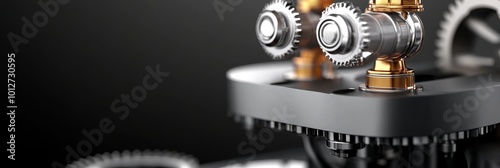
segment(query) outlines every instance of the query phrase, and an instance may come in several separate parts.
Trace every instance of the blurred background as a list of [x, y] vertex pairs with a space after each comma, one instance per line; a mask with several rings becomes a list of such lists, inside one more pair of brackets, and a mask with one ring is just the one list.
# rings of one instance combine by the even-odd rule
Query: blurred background
[[[17, 54], [17, 99], [19, 108], [17, 113], [16, 144], [18, 164], [35, 164], [48, 168], [54, 160], [66, 165], [67, 146], [76, 149], [79, 142], [86, 139], [81, 130], [91, 130], [99, 127], [99, 123], [104, 117], [113, 120], [115, 131], [104, 135], [102, 143], [92, 148], [90, 155], [118, 150], [133, 149], [168, 149], [192, 154], [204, 163], [244, 156], [238, 153], [238, 144], [248, 140], [241, 126], [228, 117], [226, 80], [225, 73], [231, 68], [247, 64], [270, 61], [256, 39], [254, 28], [258, 14], [269, 0], [199, 0], [89, 0], [81, 1], [73, 0], [59, 7], [59, 12], [53, 17], [49, 17], [46, 25], [39, 28], [37, 34], [25, 44], [20, 44]], [[159, 64], [161, 70], [170, 74], [156, 89], [147, 92], [146, 98], [123, 120], [119, 119], [120, 113], [111, 112], [110, 105], [123, 94], [130, 94], [133, 87], [141, 85], [143, 79], [148, 73], [145, 68], [149, 66], [153, 68]], [[419, 14], [426, 25], [426, 39], [423, 50], [409, 61], [434, 61], [436, 31], [451, 0], [424, 1], [425, 12]], [[5, 0], [1, 6], [2, 30], [4, 35], [10, 32], [20, 35], [24, 24], [21, 18], [25, 17], [31, 21], [34, 14], [42, 10], [37, 1], [19, 0]], [[274, 140], [259, 153], [301, 146], [301, 138], [294, 134], [283, 132], [275, 134]], [[214, 3], [230, 5], [220, 18], [214, 7]], [[4, 36], [3, 54], [14, 52], [8, 38]], [[351, 0], [363, 9], [368, 0]]]

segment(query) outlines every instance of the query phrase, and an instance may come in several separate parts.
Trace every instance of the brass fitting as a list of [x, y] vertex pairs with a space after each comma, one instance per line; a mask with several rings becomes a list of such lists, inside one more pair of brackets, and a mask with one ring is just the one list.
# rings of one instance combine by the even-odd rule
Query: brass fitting
[[366, 76], [366, 84], [365, 82], [367, 88], [373, 90], [391, 90], [398, 91], [411, 90], [415, 89], [414, 71], [407, 68], [404, 59], [392, 59], [378, 58], [375, 62], [374, 68], [367, 71]]
[[323, 66], [325, 62], [326, 64], [326, 58], [320, 48], [313, 48], [311, 49], [302, 49], [300, 53], [300, 56], [298, 57], [293, 58], [294, 70], [294, 76], [295, 80], [305, 81], [322, 79], [323, 77]]
[[297, 8], [300, 13], [308, 13], [312, 11], [315, 12], [319, 13], [331, 4], [333, 3], [333, 0], [297, 0]]
[[[411, 55], [408, 53], [403, 53], [395, 52], [397, 53], [385, 55], [378, 55], [373, 68], [366, 72], [366, 83], [362, 88], [375, 91], [392, 91], [421, 90], [415, 84], [415, 78], [414, 71], [406, 67], [405, 58]], [[420, 2], [420, 0], [370, 0], [369, 8], [366, 10], [380, 12], [396, 12], [400, 13], [404, 22], [409, 22], [407, 17], [409, 12], [419, 12], [423, 11], [423, 6]], [[422, 38], [423, 40], [423, 33]]]
[[370, 0], [369, 3], [369, 7], [368, 5], [367, 11], [378, 12], [422, 12], [424, 9], [421, 0]]
[[[295, 80], [307, 81], [308, 80], [319, 80], [325, 78], [333, 78], [334, 76], [333, 67], [327, 64], [331, 64], [327, 59], [322, 51], [316, 44], [311, 47], [303, 46], [300, 51], [300, 56], [293, 58], [294, 70], [294, 76]], [[297, 0], [297, 9], [300, 14], [303, 21], [311, 23], [310, 24], [306, 23], [301, 24], [303, 28], [302, 33], [310, 39], [303, 39], [302, 42], [306, 41], [308, 43], [316, 43], [316, 38], [314, 37], [315, 31], [316, 22], [319, 18], [321, 11], [333, 2], [333, 0]], [[318, 16], [318, 19], [312, 20], [314, 19], [309, 17]], [[326, 66], [327, 71], [323, 71], [324, 66]]]

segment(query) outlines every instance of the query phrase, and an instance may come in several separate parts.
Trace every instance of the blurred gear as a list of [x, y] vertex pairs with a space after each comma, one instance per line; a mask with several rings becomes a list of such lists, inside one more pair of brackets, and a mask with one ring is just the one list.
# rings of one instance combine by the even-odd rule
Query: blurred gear
[[273, 0], [265, 6], [258, 18], [256, 28], [256, 32], [260, 43], [266, 52], [274, 59], [281, 59], [288, 55], [292, 55], [297, 48], [300, 42], [301, 24], [299, 14], [295, 8], [292, 3], [284, 0]]
[[99, 154], [95, 156], [79, 160], [67, 166], [67, 168], [109, 168], [113, 167], [126, 168], [146, 167], [169, 168], [198, 168], [198, 161], [191, 156], [186, 155], [179, 153], [168, 151], [163, 151], [157, 150], [151, 151], [147, 150], [143, 151], [136, 150], [132, 152], [128, 151], [118, 152]]
[[[391, 137], [376, 137], [339, 133], [335, 131], [318, 129], [298, 125], [289, 123], [266, 120], [244, 116], [235, 115], [235, 122], [245, 123], [247, 128], [270, 128], [281, 131], [286, 131], [313, 137], [323, 137], [327, 140], [326, 144], [328, 148], [333, 148], [334, 142], [339, 142], [353, 144], [352, 148], [356, 146], [373, 145], [400, 146], [425, 145], [445, 141], [463, 140], [473, 138], [496, 131], [497, 125], [490, 125], [478, 128], [455, 132], [424, 136]], [[241, 121], [250, 121], [251, 124], [246, 123]]]
[[270, 160], [259, 160], [251, 161], [244, 163], [238, 163], [224, 166], [221, 168], [308, 168], [307, 163], [301, 160], [292, 160], [284, 161], [286, 160], [272, 159], [274, 160], [268, 159]]
[[326, 55], [334, 64], [342, 66], [357, 66], [362, 64], [367, 55], [363, 55], [362, 50], [370, 40], [366, 38], [368, 34], [366, 22], [363, 22], [360, 17], [362, 12], [350, 2], [341, 2], [337, 3], [334, 3], [324, 10], [316, 31], [318, 39], [318, 43], [326, 54]]
[[[455, 3], [450, 5], [449, 11], [444, 14], [444, 21], [441, 22], [441, 29], [438, 33], [438, 38], [436, 42], [437, 46], [436, 56], [438, 57], [438, 66], [439, 66], [447, 70], [456, 70], [464, 67], [473, 68], [500, 66], [500, 34], [498, 26], [495, 31], [495, 26], [488, 25], [487, 20], [488, 16], [498, 17], [500, 20], [500, 0], [456, 0]], [[480, 56], [472, 54], [473, 50], [473, 44], [477, 42], [475, 38], [480, 38], [491, 44], [496, 51], [488, 51], [495, 57], [490, 57]], [[482, 46], [481, 50], [491, 47]]]

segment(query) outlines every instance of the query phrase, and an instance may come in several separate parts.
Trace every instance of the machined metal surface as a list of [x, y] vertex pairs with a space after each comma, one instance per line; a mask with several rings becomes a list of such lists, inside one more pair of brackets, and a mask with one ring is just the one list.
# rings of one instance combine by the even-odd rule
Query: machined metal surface
[[424, 36], [424, 32], [423, 23], [416, 13], [406, 12], [396, 13], [369, 12], [361, 14], [361, 20], [367, 23], [369, 36], [365, 37], [370, 41], [364, 51], [378, 57], [387, 58], [406, 58], [415, 54], [420, 50]]
[[[271, 127], [284, 127], [280, 129], [301, 133], [323, 136], [327, 134], [336, 134], [343, 137], [345, 141], [358, 141], [366, 143], [386, 143], [394, 145], [404, 145], [450, 139], [462, 139], [472, 136], [477, 136], [491, 131], [500, 120], [499, 106], [500, 94], [500, 72], [494, 71], [488, 73], [471, 76], [456, 77], [431, 81], [419, 82], [425, 89], [417, 94], [413, 93], [390, 94], [365, 92], [355, 89], [361, 82], [365, 71], [361, 68], [339, 69], [340, 79], [309, 82], [284, 82], [282, 73], [292, 70], [288, 62], [280, 63], [265, 63], [234, 68], [227, 73], [229, 88], [230, 111], [237, 116], [255, 123], [260, 122]], [[433, 69], [425, 65], [414, 65], [417, 70]], [[275, 113], [283, 108], [280, 113]]]

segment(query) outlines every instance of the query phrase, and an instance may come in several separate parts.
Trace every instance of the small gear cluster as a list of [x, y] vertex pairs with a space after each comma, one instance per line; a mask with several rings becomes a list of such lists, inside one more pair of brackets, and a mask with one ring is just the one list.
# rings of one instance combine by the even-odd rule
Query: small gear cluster
[[[471, 36], [472, 30], [470, 26], [477, 27], [472, 29], [478, 29], [477, 26], [485, 28], [477, 23], [467, 26], [468, 31], [457, 36], [458, 31], [465, 26], [467, 20], [470, 20], [472, 13], [470, 12], [477, 10], [485, 10], [491, 14], [496, 13], [500, 19], [500, 0], [456, 0], [455, 3], [450, 5], [449, 11], [444, 13], [444, 19], [440, 25], [440, 29], [437, 34], [438, 38], [436, 41], [437, 49], [435, 54], [438, 58], [438, 66], [447, 69], [453, 69], [458, 63], [457, 56], [459, 56], [465, 52], [469, 52], [463, 47], [470, 47], [471, 40], [461, 40], [458, 38], [467, 38]], [[473, 17], [473, 19], [484, 19], [484, 12], [481, 12], [479, 17]], [[500, 63], [500, 51], [499, 49], [497, 57], [493, 58], [493, 59]], [[466, 64], [474, 64], [470, 61], [478, 60], [482, 60], [475, 57], [477, 59], [465, 61]], [[495, 62], [487, 61], [478, 61], [490, 64]], [[500, 39], [498, 32], [493, 37]], [[461, 46], [460, 51], [454, 46]], [[493, 40], [497, 43], [500, 43], [500, 40]], [[464, 53], [469, 54], [471, 53]]]
[[299, 14], [296, 9], [291, 2], [283, 0], [273, 0], [265, 6], [258, 18], [256, 28], [256, 33], [260, 43], [264, 49], [266, 53], [274, 59], [282, 59], [288, 56], [293, 54], [298, 48], [300, 42], [301, 32], [301, 23], [300, 19]]
[[154, 150], [154, 151], [147, 150], [143, 151], [137, 150], [131, 151], [133, 152], [128, 151], [108, 153], [100, 154], [90, 157], [76, 161], [67, 166], [67, 168], [100, 168], [119, 167], [124, 168], [131, 167], [129, 168], [142, 167], [148, 167], [171, 168], [198, 168], [198, 161], [194, 158], [190, 156], [175, 152], [167, 151]]
[[335, 64], [341, 66], [357, 66], [362, 65], [364, 61], [370, 54], [363, 54], [363, 50], [369, 42], [368, 36], [369, 36], [367, 23], [362, 20], [361, 17], [362, 12], [350, 2], [340, 2], [338, 3], [334, 3], [328, 7], [323, 11], [322, 16], [318, 24], [316, 34], [317, 32], [318, 41], [323, 51], [330, 60]]

